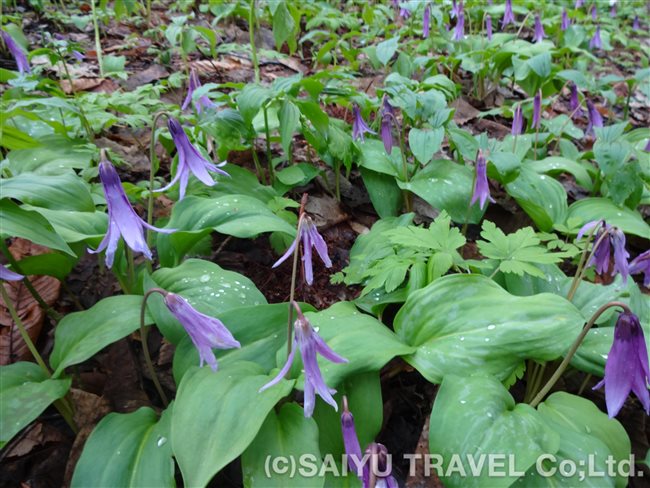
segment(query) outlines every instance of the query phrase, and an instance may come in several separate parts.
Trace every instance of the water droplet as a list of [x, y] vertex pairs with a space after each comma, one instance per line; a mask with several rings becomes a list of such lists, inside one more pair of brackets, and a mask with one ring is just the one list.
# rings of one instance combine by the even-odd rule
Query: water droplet
[[462, 404], [466, 404], [466, 400], [460, 400], [461, 405]]
[[157, 443], [157, 447], [161, 447], [167, 442], [167, 438], [162, 436], [158, 439]]
[[490, 330], [494, 330], [496, 327], [497, 326], [493, 324], [489, 324], [491, 325], [488, 325], [487, 329]]
[[464, 335], [463, 337], [462, 335], [460, 338], [460, 341], [464, 341], [465, 339]]

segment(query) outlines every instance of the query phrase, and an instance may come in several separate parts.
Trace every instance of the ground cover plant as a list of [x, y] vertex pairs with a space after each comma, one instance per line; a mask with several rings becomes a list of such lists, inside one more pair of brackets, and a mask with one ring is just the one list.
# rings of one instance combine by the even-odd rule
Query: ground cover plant
[[649, 10], [644, 1], [545, 0], [342, 0], [13, 1], [2, 2], [0, 73], [3, 115], [0, 121], [0, 457], [2, 486], [138, 487], [142, 486], [373, 487], [643, 486], [650, 473], [648, 422], [650, 405], [647, 339], [650, 333], [650, 125]]

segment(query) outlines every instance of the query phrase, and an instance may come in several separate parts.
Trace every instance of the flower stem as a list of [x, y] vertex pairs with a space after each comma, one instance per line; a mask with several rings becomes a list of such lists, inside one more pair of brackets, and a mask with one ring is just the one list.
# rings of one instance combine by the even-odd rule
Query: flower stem
[[164, 296], [168, 293], [164, 290], [159, 288], [151, 288], [144, 294], [140, 312], [140, 332], [144, 357], [146, 365], [150, 372], [151, 378], [158, 393], [162, 400], [165, 407], [169, 406], [169, 402], [166, 395], [163, 390], [156, 373], [152, 362], [147, 340], [148, 333], [148, 329], [145, 325], [146, 302], [150, 295], [154, 293], [159, 293]]
[[[152, 126], [149, 153], [150, 166], [149, 183], [149, 192], [147, 206], [147, 223], [152, 226], [153, 222], [154, 198], [153, 194], [154, 180], [155, 174], [157, 170], [156, 163], [157, 162], [155, 152], [156, 134], [155, 134], [158, 121], [162, 116], [168, 117], [167, 112], [159, 112], [154, 115]], [[152, 245], [152, 239], [153, 231], [147, 228], [146, 235], [147, 244], [150, 248]], [[148, 261], [147, 267], [151, 270], [151, 263]]]
[[95, 4], [95, 0], [90, 0], [91, 10], [93, 20], [96, 54], [100, 73], [100, 77], [103, 78], [104, 76], [102, 53], [100, 34], [98, 21], [96, 9]]
[[253, 61], [254, 75], [255, 83], [260, 84], [260, 70], [255, 41], [255, 34], [254, 27], [256, 19], [255, 12], [255, 0], [250, 0], [249, 19], [249, 35], [251, 51], [252, 63]]
[[266, 104], [263, 108], [264, 123], [265, 127], [266, 143], [266, 152], [268, 168], [268, 175], [269, 183], [273, 185], [275, 177], [273, 164], [272, 160], [271, 145], [270, 132], [268, 120], [268, 113]]
[[127, 269], [129, 285], [129, 289], [132, 294], [136, 287], [136, 280], [135, 269], [134, 256], [133, 252], [129, 246], [125, 246], [126, 250], [127, 264]]
[[595, 226], [590, 232], [577, 269], [567, 296], [567, 300], [572, 301], [575, 294], [583, 277], [586, 265], [591, 259], [596, 249], [609, 234], [605, 231], [600, 238], [596, 241], [592, 247], [592, 249], [587, 258], [587, 250], [592, 237], [598, 226]]
[[549, 380], [530, 403], [534, 409], [540, 403], [562, 375], [566, 369], [589, 331], [595, 323], [598, 318], [608, 309], [612, 307], [620, 307], [626, 312], [630, 312], [629, 307], [624, 303], [617, 301], [612, 301], [600, 307], [594, 314], [583, 328], [581, 332], [568, 351], [563, 360]]

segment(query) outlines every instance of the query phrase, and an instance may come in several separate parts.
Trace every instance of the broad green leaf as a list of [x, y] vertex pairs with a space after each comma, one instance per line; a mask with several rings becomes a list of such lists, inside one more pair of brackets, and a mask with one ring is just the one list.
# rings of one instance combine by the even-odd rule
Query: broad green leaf
[[44, 217], [38, 213], [33, 211], [25, 210], [9, 199], [2, 199], [0, 202], [0, 233], [3, 237], [20, 237], [55, 250], [60, 250], [74, 257], [74, 253], [72, 250]]
[[27, 256], [19, 261], [21, 272], [27, 275], [46, 275], [55, 277], [61, 281], [63, 281], [78, 261], [77, 259], [62, 253], [47, 253], [31, 256]]
[[603, 219], [611, 225], [618, 227], [627, 234], [633, 234], [646, 239], [650, 239], [650, 227], [639, 213], [626, 207], [620, 207], [614, 204], [611, 200], [604, 198], [587, 198], [574, 202], [569, 208], [567, 222], [576, 233], [581, 226], [588, 222]]
[[409, 145], [414, 155], [421, 164], [425, 165], [431, 160], [433, 156], [439, 149], [444, 137], [444, 128], [439, 127], [435, 129], [424, 129], [412, 128], [409, 133]]
[[380, 42], [376, 47], [376, 54], [377, 58], [383, 66], [386, 66], [391, 59], [395, 53], [398, 47], [400, 38], [397, 36], [390, 39]]
[[241, 115], [245, 122], [250, 125], [262, 106], [271, 95], [271, 91], [267, 88], [252, 84], [247, 84], [242, 90], [237, 97], [237, 104]]
[[149, 407], [142, 407], [135, 411], [127, 414], [111, 413], [102, 419], [95, 428], [86, 442], [76, 467], [71, 483], [71, 487], [105, 486], [131, 488], [149, 486], [162, 487], [175, 487], [174, 464], [171, 451], [170, 426], [172, 404], [168, 409], [164, 411], [161, 418]]
[[290, 147], [294, 132], [300, 127], [300, 111], [290, 100], [283, 100], [278, 116], [280, 123], [281, 144], [286, 155], [290, 153]]
[[575, 178], [578, 184], [587, 190], [591, 190], [593, 184], [588, 172], [581, 164], [573, 160], [564, 157], [552, 156], [541, 160], [532, 162], [530, 161], [527, 162], [537, 173], [554, 173], [567, 172], [572, 174]]
[[264, 374], [258, 365], [244, 361], [224, 366], [214, 373], [210, 368], [195, 368], [184, 375], [178, 390], [172, 414], [171, 425], [172, 450], [180, 468], [185, 486], [205, 487], [215, 474], [241, 454], [255, 438], [268, 414], [279, 400], [291, 392], [293, 381], [283, 380], [278, 384], [260, 393], [259, 389], [273, 378]]
[[[447, 475], [440, 478], [446, 487], [476, 487], [507, 488], [518, 478], [515, 472], [524, 472], [532, 466], [542, 454], [552, 454], [557, 452], [560, 443], [558, 434], [549, 428], [539, 413], [527, 404], [517, 404], [500, 381], [490, 376], [478, 376], [464, 377], [449, 374], [443, 381], [436, 396], [430, 418], [429, 433], [429, 453], [443, 455], [442, 472]], [[490, 476], [489, 456], [493, 456], [495, 461], [504, 463], [502, 469], [495, 468], [500, 476]]]
[[57, 210], [65, 210], [89, 212], [95, 212], [95, 206], [87, 186], [80, 177], [71, 172], [66, 172], [59, 175], [50, 175], [46, 177], [32, 173], [22, 173], [14, 177], [6, 179], [0, 179], [0, 195], [4, 198], [11, 198], [34, 206]]
[[0, 145], [10, 150], [16, 150], [32, 148], [41, 144], [29, 135], [10, 125], [3, 124], [0, 128]]
[[375, 210], [380, 218], [384, 218], [398, 215], [403, 203], [403, 195], [393, 176], [371, 170], [364, 167], [359, 167], [363, 182]]
[[438, 384], [447, 374], [470, 374], [478, 370], [505, 380], [526, 359], [548, 361], [562, 356], [583, 325], [583, 317], [573, 305], [561, 297], [546, 293], [528, 297], [513, 296], [487, 277], [480, 275], [451, 275], [440, 278], [424, 288], [410, 294], [406, 302], [395, 318], [394, 327], [397, 334], [404, 342], [417, 348], [416, 353], [404, 358], [430, 381]]
[[[226, 270], [214, 263], [208, 261], [196, 259], [188, 259], [178, 266], [173, 268], [162, 268], [154, 272], [145, 282], [145, 289], [157, 287], [180, 295], [199, 311], [207, 315], [220, 318], [223, 313], [236, 308], [262, 305], [266, 304], [266, 300], [250, 279], [238, 273]], [[167, 339], [176, 345], [186, 334], [182, 326], [168, 310], [159, 294], [155, 294], [147, 299], [147, 306], [155, 322]]]
[[473, 189], [474, 174], [472, 169], [447, 160], [433, 160], [425, 168], [420, 171], [408, 182], [398, 181], [400, 188], [411, 191], [430, 204], [433, 208], [446, 211], [451, 217], [454, 222], [461, 222], [478, 223], [484, 212], [477, 205], [469, 206]]
[[[212, 196], [220, 196], [237, 194], [244, 195], [255, 198], [265, 203], [274, 198], [280, 196], [276, 190], [272, 187], [261, 184], [255, 174], [248, 170], [234, 164], [228, 164], [222, 169], [230, 175], [230, 178], [226, 178], [220, 179], [219, 184], [209, 188], [208, 193]], [[202, 189], [206, 190], [204, 184]]]
[[361, 150], [361, 157], [359, 163], [360, 166], [378, 173], [389, 175], [395, 177], [400, 177], [401, 173], [399, 167], [401, 163], [396, 150], [394, 150], [392, 156], [387, 154], [381, 141], [375, 140], [367, 140], [358, 144]]
[[[119, 295], [102, 299], [88, 310], [68, 314], [60, 321], [55, 330], [54, 348], [50, 357], [50, 363], [55, 370], [53, 376], [57, 377], [61, 375], [66, 367], [83, 362], [107, 346], [127, 336], [138, 328], [140, 324], [140, 310], [142, 302], [142, 296], [132, 295]], [[150, 325], [153, 321], [147, 312], [145, 316], [145, 325]]]
[[48, 379], [44, 372], [37, 364], [29, 362], [18, 362], [13, 364], [0, 367], [0, 417], [0, 448], [4, 447], [16, 434], [39, 416], [51, 403], [65, 395], [70, 387], [71, 379]]
[[273, 33], [275, 40], [277, 50], [279, 50], [286, 40], [291, 44], [290, 36], [292, 35], [296, 25], [295, 21], [288, 8], [285, 0], [281, 0], [275, 3], [278, 5], [273, 13]]
[[39, 139], [40, 146], [26, 149], [17, 149], [9, 152], [7, 156], [8, 167], [14, 176], [25, 172], [32, 172], [42, 175], [61, 174], [72, 169], [84, 169], [89, 168], [96, 153], [96, 147], [74, 141], [62, 136], [57, 135], [44, 137]]
[[322, 109], [319, 104], [308, 100], [297, 100], [296, 104], [299, 108], [302, 114], [307, 118], [322, 137], [326, 139], [328, 135], [329, 122], [329, 117]]
[[26, 207], [34, 210], [40, 214], [51, 223], [55, 230], [66, 242], [71, 243], [86, 241], [97, 241], [97, 245], [107, 232], [108, 220], [107, 213], [98, 211], [92, 212], [82, 212], [63, 210], [55, 210], [39, 207]]
[[319, 472], [322, 461], [318, 442], [319, 432], [315, 421], [311, 418], [306, 418], [301, 407], [294, 403], [285, 403], [277, 414], [273, 409], [268, 415], [254, 440], [242, 455], [242, 468], [245, 487], [261, 487], [266, 488], [279, 487], [286, 488], [295, 487], [299, 488], [322, 487], [325, 479], [319, 476], [303, 476], [301, 468], [295, 472], [289, 471], [282, 475], [264, 469], [268, 458], [281, 456], [295, 459], [296, 461], [310, 459], [315, 474]]

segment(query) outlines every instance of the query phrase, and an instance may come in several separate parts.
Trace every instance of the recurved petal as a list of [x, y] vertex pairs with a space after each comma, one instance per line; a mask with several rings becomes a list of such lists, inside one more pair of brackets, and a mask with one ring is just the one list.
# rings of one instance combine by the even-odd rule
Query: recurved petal
[[287, 358], [287, 360], [282, 368], [276, 377], [266, 384], [259, 389], [259, 393], [273, 386], [281, 381], [283, 377], [287, 374], [290, 369], [295, 357], [295, 352], [298, 346], [295, 337], [293, 341], [293, 346], [290, 353]]

